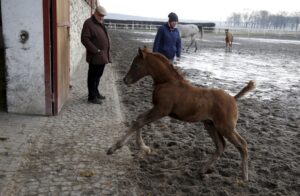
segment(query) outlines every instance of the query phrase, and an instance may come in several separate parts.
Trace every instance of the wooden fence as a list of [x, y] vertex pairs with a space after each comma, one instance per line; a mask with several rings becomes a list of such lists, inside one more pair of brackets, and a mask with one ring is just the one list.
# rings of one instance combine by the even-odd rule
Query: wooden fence
[[[270, 38], [291, 39], [300, 39], [300, 35], [299, 31], [284, 30], [264, 29], [239, 28], [228, 27], [202, 27], [204, 36], [206, 35], [204, 34], [209, 34], [224, 35], [225, 33], [225, 29], [227, 29], [235, 35], [233, 36], [246, 37], [255, 37]], [[133, 23], [118, 23], [108, 22], [110, 23], [105, 23], [106, 27], [110, 29], [117, 29], [132, 30], [153, 31], [157, 32], [157, 28], [161, 25], [156, 24], [140, 23], [142, 22], [137, 23], [131, 22]]]
[[161, 25], [150, 24], [134, 23], [105, 23], [105, 26], [110, 29], [117, 29], [134, 30], [138, 30], [153, 31], [157, 31], [157, 28]]
[[223, 34], [224, 36], [225, 32], [225, 29], [227, 29], [235, 35], [233, 36], [248, 37], [254, 37], [271, 38], [290, 39], [300, 39], [300, 32], [298, 31], [286, 30], [262, 29], [242, 28], [237, 28], [215, 27], [212, 32], [211, 28], [207, 30], [208, 29], [204, 28], [204, 33], [208, 33]]

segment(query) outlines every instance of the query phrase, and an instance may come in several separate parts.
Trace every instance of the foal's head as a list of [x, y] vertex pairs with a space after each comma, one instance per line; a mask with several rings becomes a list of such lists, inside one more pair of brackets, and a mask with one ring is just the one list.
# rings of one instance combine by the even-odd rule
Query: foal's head
[[132, 62], [129, 70], [124, 79], [125, 84], [131, 84], [136, 82], [140, 79], [144, 77], [149, 74], [147, 67], [148, 63], [148, 61], [146, 61], [147, 53], [151, 52], [145, 46], [144, 49], [139, 48], [138, 50], [138, 54], [135, 57]]
[[147, 47], [142, 48], [144, 49], [139, 48], [138, 50], [138, 54], [136, 56], [133, 60], [130, 68], [128, 72], [124, 78], [124, 83], [127, 84], [132, 84], [136, 82], [140, 79], [148, 75], [151, 75], [155, 83], [159, 83], [166, 82], [170, 80], [184, 80], [184, 79], [173, 66], [170, 62], [166, 57], [159, 53], [154, 53], [150, 51]]

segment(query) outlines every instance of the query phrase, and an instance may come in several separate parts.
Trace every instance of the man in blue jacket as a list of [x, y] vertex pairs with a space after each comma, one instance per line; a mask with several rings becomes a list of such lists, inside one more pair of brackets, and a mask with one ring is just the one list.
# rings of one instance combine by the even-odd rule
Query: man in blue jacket
[[181, 41], [180, 34], [176, 26], [178, 22], [178, 17], [175, 13], [171, 12], [168, 16], [169, 19], [167, 23], [160, 26], [157, 32], [154, 42], [153, 48], [153, 52], [158, 52], [164, 55], [165, 56], [173, 63], [176, 54], [176, 58], [180, 58], [181, 52]]

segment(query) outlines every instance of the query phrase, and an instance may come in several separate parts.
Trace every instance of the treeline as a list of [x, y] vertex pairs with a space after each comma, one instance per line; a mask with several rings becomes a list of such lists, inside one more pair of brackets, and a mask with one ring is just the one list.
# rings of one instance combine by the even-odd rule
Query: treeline
[[300, 12], [296, 12], [291, 14], [285, 12], [281, 12], [276, 14], [272, 14], [267, 11], [263, 10], [261, 11], [257, 11], [242, 13], [234, 13], [229, 17], [227, 18], [226, 22], [228, 26], [239, 27], [249, 28], [266, 29], [293, 30], [298, 31], [299, 26], [300, 22]]

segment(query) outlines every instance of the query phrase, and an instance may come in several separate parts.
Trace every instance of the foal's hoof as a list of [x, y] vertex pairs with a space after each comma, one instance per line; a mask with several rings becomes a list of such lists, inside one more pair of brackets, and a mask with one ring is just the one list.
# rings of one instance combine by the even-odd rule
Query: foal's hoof
[[216, 171], [212, 168], [202, 168], [199, 172], [200, 175], [204, 175], [213, 173], [214, 172]]
[[208, 174], [199, 173], [199, 176], [201, 180], [207, 179], [208, 178]]
[[141, 148], [143, 152], [147, 155], [150, 155], [152, 152], [151, 148], [145, 145], [142, 145]]
[[243, 178], [244, 182], [246, 182], [250, 179], [248, 179], [248, 175], [244, 175]]
[[114, 152], [115, 151], [111, 148], [109, 148], [106, 154], [108, 155], [112, 155]]

